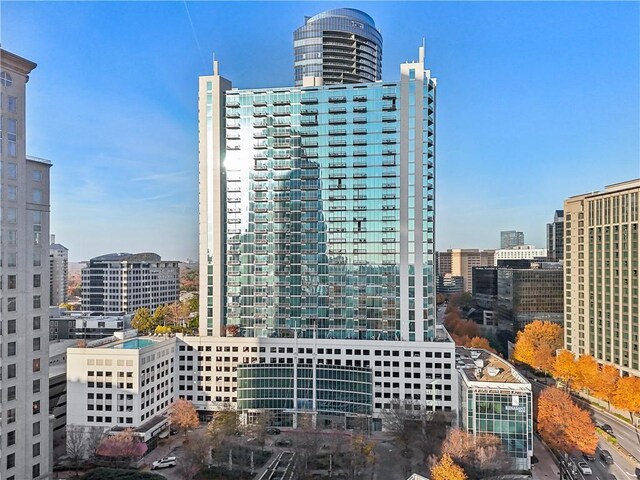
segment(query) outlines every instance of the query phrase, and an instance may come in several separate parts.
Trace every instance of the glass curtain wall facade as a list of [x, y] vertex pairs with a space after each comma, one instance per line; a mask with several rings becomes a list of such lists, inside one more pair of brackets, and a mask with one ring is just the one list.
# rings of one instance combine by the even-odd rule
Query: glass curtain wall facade
[[362, 11], [347, 8], [330, 10], [305, 19], [305, 25], [294, 31], [294, 55], [295, 85], [302, 86], [304, 77], [321, 77], [324, 84], [335, 84], [373, 82], [381, 79], [382, 67], [382, 37], [371, 17]]
[[[294, 411], [299, 412], [309, 411], [324, 415], [339, 414], [372, 415], [372, 372], [369, 368], [332, 365], [290, 364], [283, 365], [265, 364], [246, 364], [238, 366], [238, 409], [243, 411], [250, 410]], [[289, 423], [292, 418], [287, 421], [283, 418], [284, 423]]]
[[225, 94], [226, 153], [223, 172], [225, 245], [224, 312], [227, 334], [254, 337], [303, 337], [423, 341], [433, 338], [434, 277], [433, 272], [434, 218], [434, 137], [435, 83], [419, 63], [402, 65], [407, 67], [402, 82], [363, 84], [353, 86], [256, 90], [228, 90]]
[[525, 392], [472, 388], [468, 389], [461, 389], [462, 397], [462, 420], [467, 431], [476, 434], [489, 434], [498, 436], [502, 441], [506, 452], [513, 460], [516, 468], [526, 470], [530, 468], [529, 457], [533, 449], [533, 431], [532, 398], [531, 392]]

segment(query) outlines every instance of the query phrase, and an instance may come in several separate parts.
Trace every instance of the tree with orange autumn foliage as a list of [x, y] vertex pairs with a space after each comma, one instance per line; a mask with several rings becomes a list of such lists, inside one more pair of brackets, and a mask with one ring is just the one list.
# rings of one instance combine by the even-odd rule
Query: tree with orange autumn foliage
[[563, 347], [562, 327], [555, 322], [537, 320], [527, 325], [526, 325], [523, 331], [518, 332], [515, 346], [513, 354], [513, 359], [531, 366], [537, 370], [545, 372], [550, 372], [553, 368], [555, 357], [555, 352]]
[[619, 408], [629, 412], [632, 423], [633, 423], [633, 414], [640, 414], [640, 378], [636, 377], [623, 377], [618, 380], [613, 398], [614, 405]]
[[575, 388], [586, 390], [590, 393], [594, 390], [597, 382], [597, 378], [599, 371], [597, 361], [590, 355], [585, 355], [581, 355], [576, 363], [577, 378], [575, 380]]
[[558, 352], [552, 368], [552, 374], [556, 379], [561, 381], [565, 385], [566, 389], [570, 389], [577, 376], [577, 368], [574, 354], [565, 349]]
[[538, 401], [538, 407], [537, 426], [541, 436], [551, 447], [564, 452], [570, 452], [576, 449], [589, 454], [594, 454], [598, 440], [593, 423], [588, 412], [582, 409], [575, 404], [568, 393], [552, 387], [543, 390]]
[[606, 401], [610, 410], [610, 407], [615, 395], [617, 384], [620, 378], [620, 374], [617, 368], [608, 364], [601, 367], [596, 378], [596, 382], [594, 386], [593, 392], [595, 396]]
[[179, 429], [183, 430], [186, 436], [187, 430], [193, 429], [199, 427], [199, 418], [196, 410], [191, 401], [183, 399], [178, 399], [171, 405], [170, 416], [171, 425]]
[[432, 480], [467, 480], [467, 476], [462, 468], [455, 463], [449, 455], [445, 453], [442, 457], [431, 469], [431, 476]]
[[469, 341], [465, 346], [471, 348], [479, 348], [487, 350], [494, 353], [497, 353], [496, 350], [491, 347], [489, 342], [487, 338], [481, 337], [472, 337]]

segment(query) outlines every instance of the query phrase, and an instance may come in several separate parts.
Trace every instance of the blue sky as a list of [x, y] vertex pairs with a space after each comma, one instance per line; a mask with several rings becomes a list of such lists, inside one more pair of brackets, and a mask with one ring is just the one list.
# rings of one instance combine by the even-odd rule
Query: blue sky
[[405, 2], [268, 2], [156, 2], [5, 2], [0, 3], [2, 47], [39, 63], [28, 84], [28, 152], [52, 160], [52, 232], [69, 250], [74, 262], [113, 251], [156, 251], [166, 258], [184, 259], [197, 257], [197, 76], [211, 73], [212, 51], [220, 62], [221, 73], [241, 88], [292, 85], [292, 33], [308, 16], [329, 8], [346, 6], [362, 9], [373, 17], [384, 38], [383, 79], [397, 80], [401, 61], [417, 59], [417, 49], [423, 37], [427, 38], [427, 65], [438, 79], [437, 122], [437, 248], [495, 248], [502, 228], [524, 230], [526, 242], [544, 246], [545, 225], [568, 196], [600, 189], [612, 183], [640, 177], [640, 3], [546, 2]]

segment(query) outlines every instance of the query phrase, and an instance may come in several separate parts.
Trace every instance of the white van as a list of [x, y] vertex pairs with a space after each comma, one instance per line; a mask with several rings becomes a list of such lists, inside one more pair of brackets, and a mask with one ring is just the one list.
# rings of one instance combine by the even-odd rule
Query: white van
[[166, 468], [171, 467], [175, 467], [177, 463], [176, 462], [176, 457], [170, 456], [169, 457], [165, 457], [159, 460], [152, 463], [151, 470]]

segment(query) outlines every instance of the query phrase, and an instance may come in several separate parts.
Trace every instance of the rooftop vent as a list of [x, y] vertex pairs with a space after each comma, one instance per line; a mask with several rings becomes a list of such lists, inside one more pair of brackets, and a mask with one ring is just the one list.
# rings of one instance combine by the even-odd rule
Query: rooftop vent
[[480, 357], [480, 352], [476, 351], [472, 351], [470, 354], [471, 358], [476, 359]]
[[492, 377], [493, 377], [497, 376], [500, 372], [500, 369], [496, 367], [488, 367], [486, 370], [488, 375]]
[[474, 363], [476, 367], [481, 368], [484, 366], [484, 361], [481, 359], [477, 359], [479, 360], [475, 360]]

